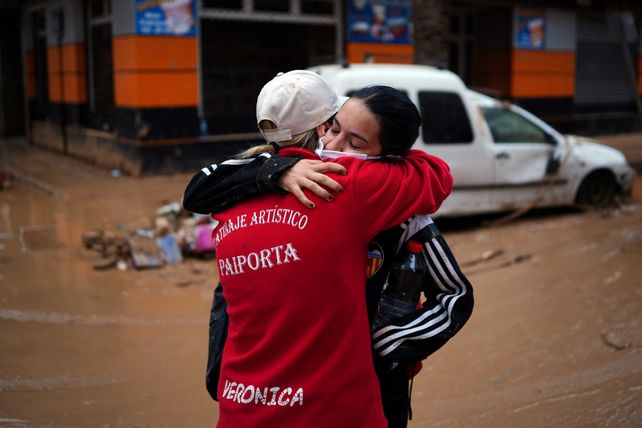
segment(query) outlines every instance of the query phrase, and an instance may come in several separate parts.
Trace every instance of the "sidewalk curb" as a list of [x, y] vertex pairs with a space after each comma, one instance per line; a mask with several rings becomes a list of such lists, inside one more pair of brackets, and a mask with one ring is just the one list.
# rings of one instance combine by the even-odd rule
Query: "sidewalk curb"
[[7, 172], [11, 177], [17, 181], [22, 182], [39, 190], [45, 193], [49, 196], [54, 197], [59, 196], [59, 193], [54, 189], [48, 185], [32, 177], [22, 173], [18, 171], [14, 168], [8, 165], [5, 167]]

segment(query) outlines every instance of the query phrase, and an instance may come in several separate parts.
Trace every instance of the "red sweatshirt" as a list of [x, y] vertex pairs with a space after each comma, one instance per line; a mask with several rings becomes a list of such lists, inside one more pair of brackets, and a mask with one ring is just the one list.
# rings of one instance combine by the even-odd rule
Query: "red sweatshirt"
[[[412, 215], [433, 213], [450, 192], [453, 183], [448, 166], [439, 159], [418, 151], [412, 151], [403, 161], [395, 164], [344, 157], [335, 161], [346, 166], [347, 176], [333, 176], [345, 190], [329, 203], [312, 196], [316, 209], [305, 208], [291, 195], [265, 195], [237, 205], [215, 216], [219, 223], [212, 234], [217, 247], [218, 267], [230, 318], [229, 335], [224, 349], [218, 393], [220, 404], [218, 428], [265, 427], [384, 428], [387, 424], [382, 408], [377, 379], [373, 365], [365, 296], [367, 243], [380, 231], [399, 224]], [[279, 154], [315, 158], [314, 154], [304, 150], [286, 149]]]

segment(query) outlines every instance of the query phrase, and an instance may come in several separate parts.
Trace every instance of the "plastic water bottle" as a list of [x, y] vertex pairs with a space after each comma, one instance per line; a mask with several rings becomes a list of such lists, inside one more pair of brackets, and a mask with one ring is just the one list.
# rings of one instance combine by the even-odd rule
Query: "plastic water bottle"
[[415, 311], [419, 301], [423, 279], [427, 271], [427, 267], [422, 252], [423, 244], [409, 239], [404, 249], [393, 263], [385, 286], [382, 293], [373, 325], [373, 331], [395, 319]]

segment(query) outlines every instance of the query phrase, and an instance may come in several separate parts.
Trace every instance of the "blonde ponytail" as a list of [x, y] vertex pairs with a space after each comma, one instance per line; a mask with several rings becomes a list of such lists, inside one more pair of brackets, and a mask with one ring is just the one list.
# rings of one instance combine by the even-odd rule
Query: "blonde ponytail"
[[[292, 147], [299, 147], [310, 150], [316, 149], [318, 140], [316, 128], [293, 136], [290, 140], [277, 142], [279, 148]], [[276, 152], [275, 146], [271, 144], [264, 144], [252, 147], [238, 154], [237, 157], [242, 159], [255, 157], [263, 153], [275, 154]], [[262, 120], [259, 124], [259, 128], [262, 130], [272, 130], [276, 129], [276, 125], [272, 122], [268, 120]]]

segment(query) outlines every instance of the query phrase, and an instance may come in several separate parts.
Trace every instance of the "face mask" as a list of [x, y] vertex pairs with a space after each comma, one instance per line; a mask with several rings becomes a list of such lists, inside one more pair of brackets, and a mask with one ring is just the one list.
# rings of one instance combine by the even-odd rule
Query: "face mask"
[[363, 160], [367, 159], [369, 157], [365, 154], [355, 153], [343, 152], [331, 150], [324, 150], [324, 146], [323, 137], [318, 139], [318, 146], [314, 153], [322, 160], [329, 160], [336, 159], [342, 157], [352, 157]]

